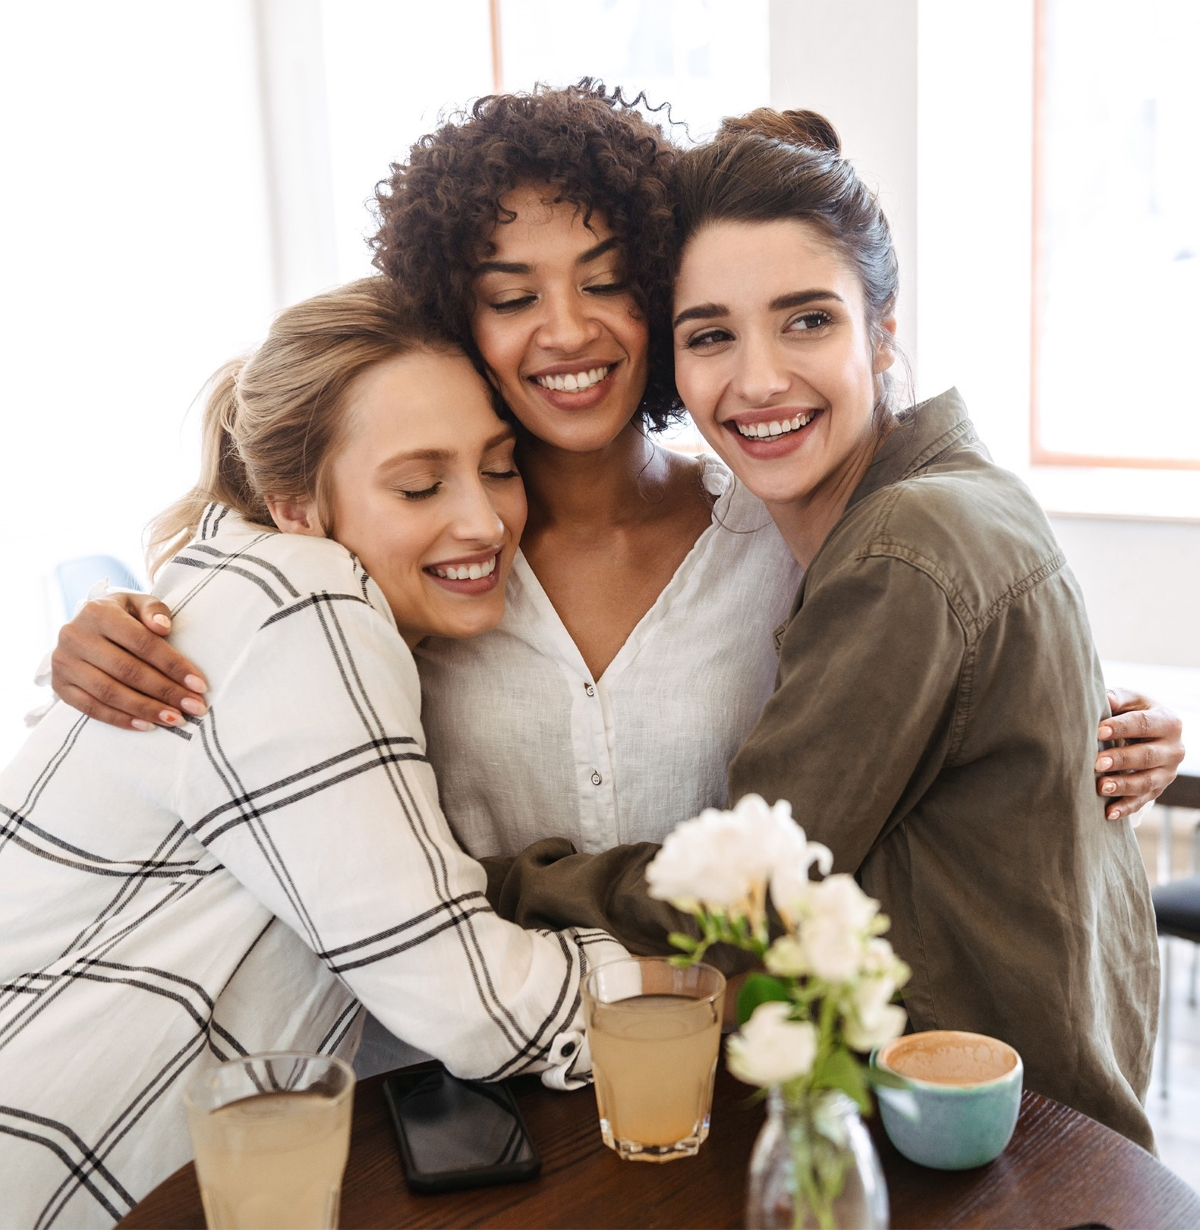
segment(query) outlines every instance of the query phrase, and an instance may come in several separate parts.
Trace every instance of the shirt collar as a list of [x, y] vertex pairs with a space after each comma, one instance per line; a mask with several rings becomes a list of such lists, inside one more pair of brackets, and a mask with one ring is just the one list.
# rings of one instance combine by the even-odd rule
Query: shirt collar
[[953, 388], [903, 412], [898, 418], [897, 424], [879, 449], [862, 480], [848, 502], [848, 509], [876, 491], [908, 478], [926, 466], [948, 448], [964, 439], [973, 442], [977, 439], [963, 400], [957, 389]]

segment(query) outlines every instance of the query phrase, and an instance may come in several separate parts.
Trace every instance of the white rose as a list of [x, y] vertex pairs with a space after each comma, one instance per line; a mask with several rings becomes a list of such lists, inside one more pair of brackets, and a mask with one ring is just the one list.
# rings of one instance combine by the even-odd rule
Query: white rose
[[765, 955], [764, 962], [768, 971], [778, 977], [799, 977], [809, 972], [806, 955], [803, 946], [795, 937], [788, 935], [781, 937], [775, 941]]
[[798, 914], [802, 912], [809, 893], [816, 884], [810, 877], [810, 869], [814, 864], [822, 875], [827, 875], [832, 865], [832, 852], [824, 845], [806, 840], [803, 830], [795, 825], [795, 831], [799, 839], [791, 850], [784, 853], [776, 863], [770, 877], [770, 895], [776, 909], [787, 926], [792, 926]]
[[837, 917], [825, 916], [808, 919], [801, 925], [800, 940], [808, 969], [819, 978], [832, 983], [850, 982], [859, 973], [864, 947], [861, 933], [847, 929]]
[[867, 941], [861, 968], [866, 976], [880, 976], [890, 978], [895, 987], [903, 986], [911, 975], [911, 968], [896, 956], [890, 942], [877, 936]]
[[865, 894], [851, 875], [836, 873], [813, 885], [805, 898], [805, 917], [812, 919], [823, 919], [835, 922], [846, 930], [865, 934], [878, 911], [879, 903]]
[[870, 1028], [879, 1021], [882, 1011], [891, 1001], [896, 985], [892, 978], [883, 975], [862, 978], [854, 989], [849, 998], [850, 1011], [863, 1027]]
[[903, 1033], [907, 1020], [906, 1011], [898, 1005], [888, 1004], [880, 1011], [878, 1019], [870, 1027], [858, 1023], [850, 1016], [844, 1021], [843, 1035], [847, 1044], [851, 1049], [862, 1052], [867, 1052], [887, 1042]]
[[787, 1020], [790, 1004], [779, 1002], [769, 1002], [759, 1005], [739, 1033], [732, 1035], [727, 1042], [727, 1063], [731, 1073], [743, 1082], [763, 1086], [773, 1085], [806, 1075], [811, 1071], [817, 1048], [817, 1034], [812, 1022]]
[[726, 909], [743, 902], [752, 891], [757, 871], [755, 852], [747, 847], [743, 834], [730, 814], [707, 808], [699, 817], [679, 824], [667, 837], [661, 849], [645, 872], [651, 897], [672, 901], [684, 910], [698, 901], [711, 908]]
[[707, 809], [695, 818], [677, 825], [645, 873], [652, 897], [673, 901], [680, 908], [693, 910], [697, 901], [712, 909], [744, 913], [755, 899], [761, 903], [763, 888], [778, 867], [794, 873], [797, 867], [807, 881], [807, 869], [814, 861], [828, 867], [826, 847], [806, 842], [803, 831], [792, 821], [790, 804], [782, 800], [770, 808], [759, 795], [747, 795], [730, 811]]

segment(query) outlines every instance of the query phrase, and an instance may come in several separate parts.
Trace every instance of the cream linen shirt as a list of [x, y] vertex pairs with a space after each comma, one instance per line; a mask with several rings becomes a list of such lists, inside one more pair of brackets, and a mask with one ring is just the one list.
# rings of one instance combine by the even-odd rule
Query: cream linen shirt
[[622, 843], [662, 840], [676, 823], [726, 801], [726, 766], [753, 726], [773, 689], [777, 664], [771, 633], [787, 616], [802, 575], [765, 509], [718, 461], [705, 457], [703, 483], [715, 500], [712, 522], [603, 674], [595, 680], [527, 561], [518, 553], [508, 584], [506, 614], [498, 629], [467, 642], [430, 638], [417, 649], [429, 756], [437, 773], [445, 812], [464, 847], [474, 855], [513, 854], [546, 836], [565, 836], [582, 852], [597, 852]]

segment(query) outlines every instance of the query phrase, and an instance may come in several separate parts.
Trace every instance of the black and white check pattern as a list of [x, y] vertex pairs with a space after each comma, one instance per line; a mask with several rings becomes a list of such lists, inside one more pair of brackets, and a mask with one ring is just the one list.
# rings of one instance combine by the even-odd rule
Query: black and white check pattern
[[332, 541], [266, 532], [216, 504], [206, 511], [198, 537], [168, 566], [155, 589], [174, 610], [173, 643], [207, 670], [211, 713], [181, 730], [135, 734], [107, 728], [57, 704], [0, 778], [0, 1226], [108, 1226], [191, 1155], [180, 1089], [196, 1066], [258, 1050], [292, 1048], [350, 1055], [357, 1044], [363, 1003], [398, 1037], [441, 1058], [459, 1075], [488, 1078], [539, 1070], [548, 1084], [568, 1088], [589, 1065], [579, 1011], [578, 979], [586, 969], [623, 951], [601, 932], [530, 933], [501, 921], [485, 903], [485, 873], [457, 847], [439, 806], [436, 782], [425, 755], [417, 671], [380, 592], [351, 554]]

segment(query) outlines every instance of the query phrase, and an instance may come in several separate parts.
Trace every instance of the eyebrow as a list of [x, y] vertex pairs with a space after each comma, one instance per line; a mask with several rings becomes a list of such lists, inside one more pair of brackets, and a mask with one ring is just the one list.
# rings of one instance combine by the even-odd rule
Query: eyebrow
[[[472, 277], [477, 278], [489, 273], [500, 273], [516, 275], [524, 275], [532, 273], [532, 265], [522, 262], [483, 261], [472, 269]], [[618, 247], [619, 241], [616, 236], [611, 236], [581, 253], [575, 260], [575, 266], [588, 264]]]
[[[843, 298], [834, 292], [822, 289], [816, 289], [807, 291], [795, 292], [776, 297], [768, 305], [770, 311], [786, 310], [818, 301], [833, 300], [843, 304]], [[725, 305], [710, 302], [685, 309], [673, 319], [673, 328], [691, 320], [705, 320], [723, 317], [730, 314], [729, 308]]]
[[[379, 469], [386, 470], [409, 462], [420, 461], [447, 462], [456, 456], [456, 450], [432, 448], [407, 451], [398, 453], [380, 463]], [[515, 432], [511, 427], [506, 427], [485, 442], [483, 451], [487, 452], [515, 438]]]

